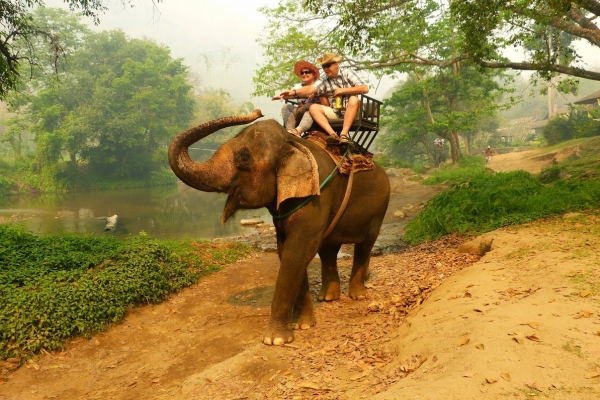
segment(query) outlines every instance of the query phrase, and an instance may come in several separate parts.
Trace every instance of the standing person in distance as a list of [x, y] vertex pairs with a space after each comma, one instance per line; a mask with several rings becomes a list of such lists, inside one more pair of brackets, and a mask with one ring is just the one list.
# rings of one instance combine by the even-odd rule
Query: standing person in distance
[[493, 151], [489, 145], [485, 151], [486, 163], [486, 164], [491, 163], [492, 158], [493, 154]]
[[[281, 97], [296, 95], [302, 97], [318, 93], [319, 96], [327, 96], [329, 104], [313, 104], [310, 108], [310, 113], [315, 122], [336, 142], [338, 138], [341, 144], [349, 141], [348, 134], [360, 106], [358, 94], [368, 94], [369, 88], [354, 71], [348, 68], [340, 68], [341, 57], [334, 53], [326, 53], [316, 61], [321, 65], [326, 76], [321, 78], [312, 85], [303, 87], [297, 90], [288, 90], [281, 93]], [[343, 118], [343, 126], [339, 137], [330, 125], [329, 120], [342, 118], [342, 111], [345, 107]], [[341, 109], [336, 109], [329, 106], [335, 104], [337, 96], [341, 98]]]

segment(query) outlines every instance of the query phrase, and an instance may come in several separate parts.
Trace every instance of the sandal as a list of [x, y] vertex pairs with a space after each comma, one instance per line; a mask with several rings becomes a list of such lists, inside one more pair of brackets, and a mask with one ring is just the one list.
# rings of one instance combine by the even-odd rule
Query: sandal
[[340, 139], [337, 135], [335, 136], [330, 136], [326, 138], [326, 142], [329, 144], [337, 144], [340, 140]]
[[347, 135], [343, 135], [342, 137], [341, 135], [339, 142], [342, 143], [349, 143], [349, 141], [350, 141], [348, 136]]
[[299, 132], [295, 129], [287, 129], [287, 132], [296, 136], [300, 137], [301, 135], [301, 133], [297, 133]]

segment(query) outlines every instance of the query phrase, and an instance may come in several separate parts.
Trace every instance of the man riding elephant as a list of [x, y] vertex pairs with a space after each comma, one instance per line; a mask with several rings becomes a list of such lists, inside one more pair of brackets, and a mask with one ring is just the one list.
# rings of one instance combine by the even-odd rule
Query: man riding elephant
[[[298, 96], [305, 97], [316, 94], [329, 98], [329, 105], [323, 104], [312, 104], [309, 111], [313, 119], [335, 142], [340, 141], [341, 143], [349, 141], [348, 134], [358, 112], [360, 105], [358, 94], [365, 94], [369, 92], [369, 88], [354, 71], [348, 68], [340, 68], [341, 57], [334, 53], [326, 53], [316, 61], [321, 65], [326, 75], [311, 85], [308, 85], [296, 90], [287, 90], [281, 93], [281, 97], [286, 98]], [[339, 137], [330, 125], [329, 120], [338, 119], [343, 115], [344, 122]], [[335, 105], [337, 97], [339, 108], [332, 108], [331, 105]]]

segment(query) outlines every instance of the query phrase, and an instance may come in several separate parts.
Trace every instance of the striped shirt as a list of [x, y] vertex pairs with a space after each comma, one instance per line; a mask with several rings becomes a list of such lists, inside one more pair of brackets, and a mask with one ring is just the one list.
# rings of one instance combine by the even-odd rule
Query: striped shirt
[[[346, 68], [340, 68], [337, 78], [330, 78], [325, 75], [318, 80], [313, 85], [318, 89], [317, 96], [327, 96], [331, 105], [335, 104], [333, 94], [336, 89], [341, 88], [346, 88], [365, 85], [363, 81], [353, 70]], [[347, 100], [348, 96], [343, 96], [343, 104], [345, 108], [347, 105]]]

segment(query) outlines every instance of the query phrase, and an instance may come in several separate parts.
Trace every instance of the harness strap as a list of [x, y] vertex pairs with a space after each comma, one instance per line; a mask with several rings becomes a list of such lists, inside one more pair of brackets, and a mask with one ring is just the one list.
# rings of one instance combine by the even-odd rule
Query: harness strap
[[334, 229], [346, 208], [351, 192], [352, 188], [354, 171], [354, 165], [352, 164], [349, 176], [348, 184], [347, 186], [345, 195], [341, 205], [337, 213], [331, 223], [329, 227], [323, 236], [323, 238], [327, 237], [332, 231]]

